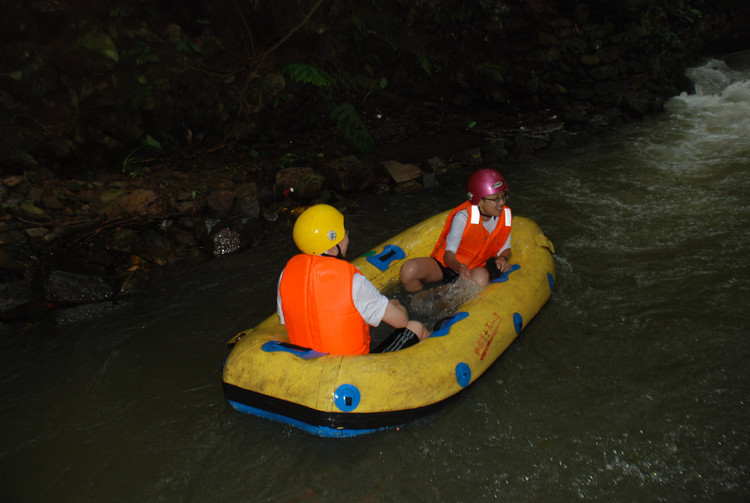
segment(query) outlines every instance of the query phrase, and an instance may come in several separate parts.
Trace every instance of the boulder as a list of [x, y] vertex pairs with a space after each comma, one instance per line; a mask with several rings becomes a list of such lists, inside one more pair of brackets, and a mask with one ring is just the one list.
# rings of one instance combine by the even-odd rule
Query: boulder
[[335, 190], [346, 191], [359, 191], [364, 190], [372, 184], [375, 178], [372, 169], [355, 156], [346, 156], [326, 163], [320, 168], [328, 186]]

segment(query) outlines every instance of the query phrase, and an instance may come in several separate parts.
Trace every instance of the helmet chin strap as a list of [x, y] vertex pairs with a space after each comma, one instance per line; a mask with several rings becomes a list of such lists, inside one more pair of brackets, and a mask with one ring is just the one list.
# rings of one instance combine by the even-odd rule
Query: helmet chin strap
[[480, 222], [479, 221], [479, 217], [476, 215], [478, 214], [483, 217], [490, 217], [490, 215], [485, 214], [479, 207], [478, 203], [477, 205], [472, 205], [470, 219], [471, 223], [475, 224]]
[[322, 256], [326, 256], [334, 258], [343, 259], [344, 257], [342, 254], [341, 249], [339, 244], [335, 245], [337, 251], [336, 255], [331, 255], [327, 253], [323, 253]]
[[478, 213], [483, 217], [493, 218], [492, 216], [485, 213], [481, 210], [478, 204], [476, 205]]

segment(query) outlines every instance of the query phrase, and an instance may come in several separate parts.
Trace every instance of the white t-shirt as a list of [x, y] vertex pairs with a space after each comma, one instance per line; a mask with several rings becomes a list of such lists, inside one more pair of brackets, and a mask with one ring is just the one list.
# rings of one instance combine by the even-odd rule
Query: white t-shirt
[[[465, 210], [460, 210], [454, 215], [448, 235], [446, 238], [446, 251], [451, 251], [455, 254], [459, 247], [466, 225], [468, 218], [468, 212]], [[489, 233], [493, 232], [498, 222], [498, 217], [492, 217], [487, 220], [482, 220], [483, 225]], [[498, 257], [502, 251], [510, 248], [511, 242], [511, 236], [509, 232], [507, 240], [497, 253]]]
[[[365, 322], [370, 326], [377, 327], [383, 319], [389, 300], [386, 296], [382, 295], [376, 287], [366, 278], [361, 274], [358, 273], [353, 275], [352, 290], [352, 296], [355, 307], [362, 317]], [[282, 307], [281, 297], [277, 288], [277, 311], [281, 324], [285, 324]], [[279, 278], [279, 286], [283, 275], [283, 270]]]

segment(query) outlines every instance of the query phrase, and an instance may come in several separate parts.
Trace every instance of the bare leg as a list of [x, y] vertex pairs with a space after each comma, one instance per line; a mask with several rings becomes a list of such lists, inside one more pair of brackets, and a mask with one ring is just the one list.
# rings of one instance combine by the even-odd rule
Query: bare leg
[[429, 257], [418, 257], [407, 261], [403, 264], [400, 270], [400, 280], [403, 287], [406, 291], [411, 293], [420, 291], [423, 287], [423, 283], [428, 282], [434, 282], [443, 279], [442, 271], [435, 260]]
[[486, 268], [482, 267], [476, 267], [470, 271], [470, 279], [476, 283], [481, 287], [486, 286], [489, 282], [490, 277], [488, 272]]

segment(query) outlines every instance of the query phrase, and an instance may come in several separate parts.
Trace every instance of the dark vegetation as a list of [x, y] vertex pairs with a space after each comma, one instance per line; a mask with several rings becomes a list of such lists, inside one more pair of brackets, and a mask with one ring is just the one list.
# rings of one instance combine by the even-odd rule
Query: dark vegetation
[[[507, 156], [522, 156], [587, 135], [661, 111], [663, 100], [686, 88], [682, 71], [704, 57], [747, 48], [748, 2], [693, 0], [444, 0], [343, 1], [339, 0], [90, 1], [70, 0], [27, 2], [9, 0], [0, 19], [0, 243], [0, 318], [9, 323], [54, 307], [113, 301], [136, 290], [158, 267], [188, 255], [229, 253], [259, 243], [267, 226], [289, 221], [302, 205], [321, 200], [339, 204], [354, 190], [380, 190], [403, 181], [390, 178], [381, 163], [384, 149], [422, 135], [466, 130], [493, 139], [476, 152], [480, 163], [495, 162]], [[417, 159], [423, 171], [438, 171], [461, 157], [439, 159]], [[422, 180], [416, 177], [405, 188], [418, 188]]]

